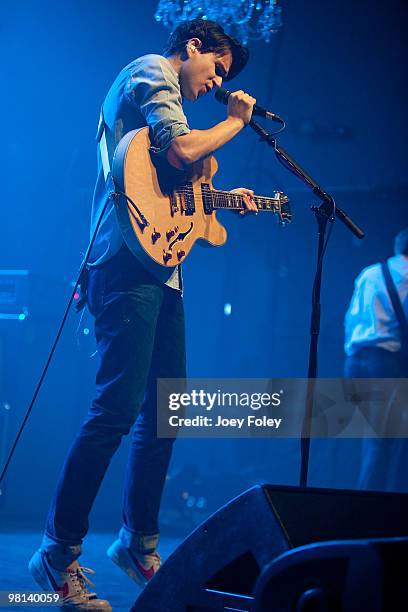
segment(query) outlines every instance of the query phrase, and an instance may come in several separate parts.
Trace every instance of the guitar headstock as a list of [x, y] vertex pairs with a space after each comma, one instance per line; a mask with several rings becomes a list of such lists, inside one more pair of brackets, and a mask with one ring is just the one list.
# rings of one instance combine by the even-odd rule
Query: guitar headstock
[[292, 218], [291, 207], [290, 209], [289, 198], [280, 191], [274, 191], [275, 210], [273, 211], [277, 214], [279, 225], [285, 225], [291, 222]]

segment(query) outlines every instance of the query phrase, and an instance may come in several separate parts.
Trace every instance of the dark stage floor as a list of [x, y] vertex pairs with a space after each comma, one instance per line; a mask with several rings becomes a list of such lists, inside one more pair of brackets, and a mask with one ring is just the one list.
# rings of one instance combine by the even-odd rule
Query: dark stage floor
[[[140, 592], [136, 584], [131, 581], [116, 565], [111, 562], [105, 553], [107, 548], [118, 535], [105, 532], [87, 536], [81, 561], [84, 566], [92, 568], [97, 573], [89, 578], [95, 583], [95, 589], [99, 596], [110, 601], [114, 612], [127, 612]], [[29, 532], [25, 533], [0, 533], [0, 591], [40, 591], [39, 587], [32, 578], [27, 569], [28, 562], [33, 552], [38, 546], [41, 540], [41, 534]], [[179, 544], [181, 540], [174, 538], [162, 537], [159, 549], [163, 561], [167, 558]], [[55, 608], [43, 607], [35, 607], [34, 610], [50, 610]], [[18, 609], [9, 606], [9, 610]]]

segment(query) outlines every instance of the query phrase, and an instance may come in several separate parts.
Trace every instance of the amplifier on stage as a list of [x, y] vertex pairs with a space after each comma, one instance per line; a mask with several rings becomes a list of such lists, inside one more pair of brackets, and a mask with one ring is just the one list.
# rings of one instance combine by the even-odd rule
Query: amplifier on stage
[[24, 320], [28, 314], [28, 294], [29, 270], [0, 270], [0, 271], [0, 319], [17, 320]]

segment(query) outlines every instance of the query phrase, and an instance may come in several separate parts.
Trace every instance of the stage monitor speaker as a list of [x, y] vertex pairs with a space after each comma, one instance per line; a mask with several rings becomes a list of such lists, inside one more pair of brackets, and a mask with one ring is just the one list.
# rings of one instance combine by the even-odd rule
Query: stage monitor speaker
[[408, 536], [408, 494], [366, 492], [342, 490], [263, 485], [251, 488], [224, 506], [196, 529], [173, 553], [140, 595], [132, 608], [132, 612], [203, 612], [213, 610], [249, 610], [256, 582], [262, 572], [271, 561], [288, 550], [315, 542]]
[[406, 561], [408, 554], [408, 538], [372, 538], [374, 539], [340, 540], [312, 544], [289, 550], [270, 563], [256, 583], [253, 602], [249, 609], [253, 612], [404, 612], [408, 609], [408, 583], [406, 579]]

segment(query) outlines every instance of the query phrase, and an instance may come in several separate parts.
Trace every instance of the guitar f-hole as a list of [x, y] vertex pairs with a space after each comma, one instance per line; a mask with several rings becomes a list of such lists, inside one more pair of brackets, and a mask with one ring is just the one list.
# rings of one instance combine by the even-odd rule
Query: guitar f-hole
[[191, 232], [193, 228], [193, 222], [190, 223], [190, 228], [185, 232], [183, 232], [179, 233], [177, 237], [168, 245], [168, 249], [171, 250], [176, 243], [184, 240]]

